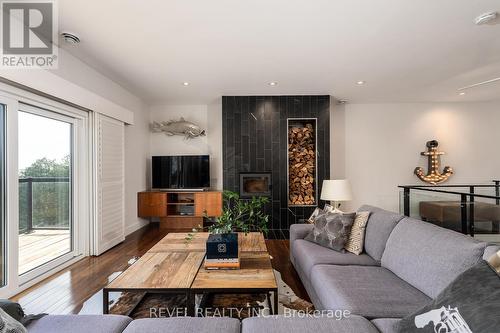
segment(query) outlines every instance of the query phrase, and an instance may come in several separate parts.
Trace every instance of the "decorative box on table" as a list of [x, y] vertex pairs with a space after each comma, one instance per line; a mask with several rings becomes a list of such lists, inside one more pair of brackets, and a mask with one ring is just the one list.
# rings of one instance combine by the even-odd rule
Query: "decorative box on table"
[[207, 269], [239, 269], [240, 267], [238, 244], [238, 233], [227, 233], [225, 234], [210, 234], [206, 243], [206, 255], [204, 267]]

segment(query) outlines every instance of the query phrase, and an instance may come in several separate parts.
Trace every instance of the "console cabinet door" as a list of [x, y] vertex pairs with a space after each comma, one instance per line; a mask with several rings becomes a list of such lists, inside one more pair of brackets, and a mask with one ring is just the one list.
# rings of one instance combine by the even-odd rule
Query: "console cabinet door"
[[151, 192], [139, 192], [138, 195], [138, 216], [143, 218], [152, 217], [163, 217], [167, 216], [167, 193]]
[[217, 217], [221, 215], [222, 211], [222, 192], [203, 192], [201, 193], [195, 193], [195, 216], [204, 216], [205, 214], [211, 217]]

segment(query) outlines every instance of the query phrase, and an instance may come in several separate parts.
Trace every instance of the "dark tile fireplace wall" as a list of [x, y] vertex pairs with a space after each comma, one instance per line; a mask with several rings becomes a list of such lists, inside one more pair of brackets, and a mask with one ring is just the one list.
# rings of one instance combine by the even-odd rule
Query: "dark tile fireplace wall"
[[223, 189], [239, 192], [239, 176], [241, 172], [252, 172], [259, 173], [268, 172], [272, 174], [272, 195], [266, 211], [270, 216], [270, 233], [269, 238], [288, 238], [288, 231], [291, 224], [302, 222], [310, 216], [315, 207], [288, 207], [287, 188], [288, 184], [287, 179], [287, 118], [317, 118], [317, 144], [318, 158], [317, 175], [318, 185], [317, 201], [322, 207], [323, 203], [319, 201], [322, 181], [329, 178], [330, 170], [330, 128], [329, 121], [330, 97], [326, 95], [316, 96], [223, 96], [222, 101], [223, 125]]

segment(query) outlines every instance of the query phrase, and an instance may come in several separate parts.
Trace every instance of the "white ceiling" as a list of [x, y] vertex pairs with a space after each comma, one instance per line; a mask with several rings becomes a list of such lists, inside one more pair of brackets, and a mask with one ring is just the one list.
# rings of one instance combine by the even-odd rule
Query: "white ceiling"
[[[428, 101], [467, 101], [500, 100], [500, 82], [468, 90], [466, 96], [458, 96], [457, 88], [500, 76], [500, 24], [480, 26], [472, 24], [476, 16], [488, 11], [500, 11], [499, 0], [282, 0], [142, 0], [59, 0], [60, 30], [76, 33], [83, 41], [77, 46], [64, 48], [150, 103], [190, 104], [209, 103], [221, 95], [328, 94], [354, 102]], [[367, 83], [361, 87], [355, 84], [359, 79]], [[267, 84], [276, 80], [279, 84], [273, 88]], [[187, 88], [181, 84], [185, 81], [191, 82]]]

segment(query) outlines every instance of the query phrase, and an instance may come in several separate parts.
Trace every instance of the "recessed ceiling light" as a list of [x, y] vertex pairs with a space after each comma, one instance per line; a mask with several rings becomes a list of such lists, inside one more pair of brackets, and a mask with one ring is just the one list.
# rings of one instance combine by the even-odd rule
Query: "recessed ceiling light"
[[190, 83], [188, 82], [183, 82], [182, 84], [185, 86], [189, 86]]
[[460, 92], [459, 95], [462, 96], [466, 94], [465, 92]]
[[279, 83], [275, 82], [270, 82], [269, 85], [271, 86], [275, 86]]
[[69, 44], [76, 44], [80, 43], [80, 38], [74, 34], [67, 32], [62, 32], [60, 35], [65, 42]]
[[358, 81], [355, 83], [358, 85], [364, 85], [366, 82], [362, 80]]

